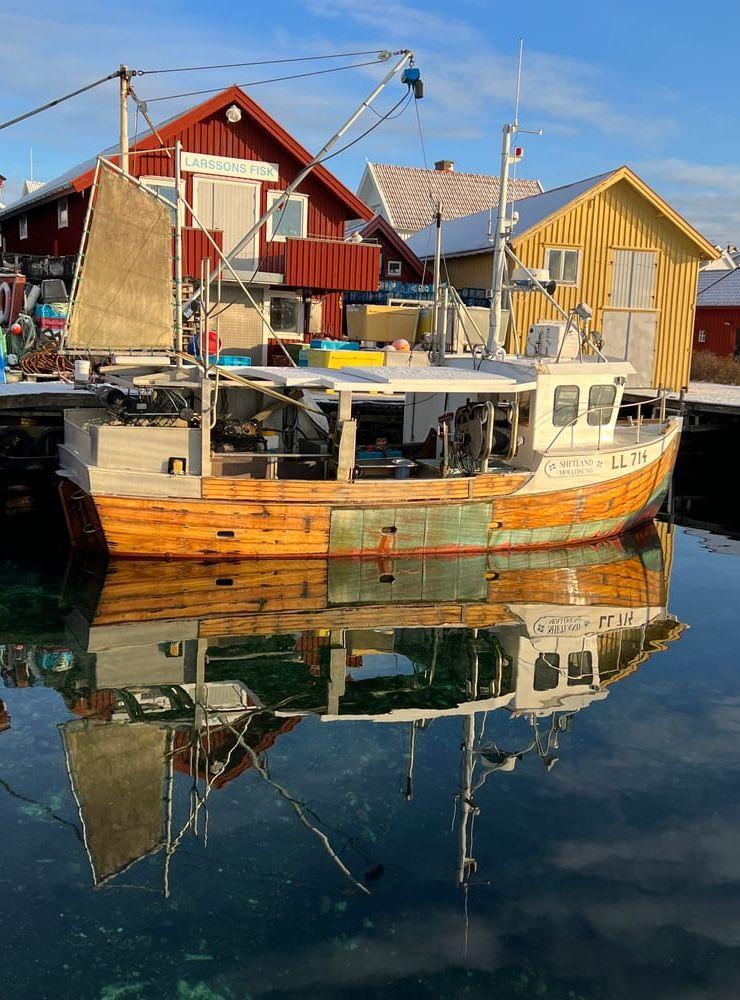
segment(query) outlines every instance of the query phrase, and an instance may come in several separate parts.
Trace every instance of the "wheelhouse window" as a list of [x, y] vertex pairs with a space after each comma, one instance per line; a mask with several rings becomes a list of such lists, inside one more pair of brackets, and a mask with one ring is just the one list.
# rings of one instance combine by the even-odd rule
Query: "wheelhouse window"
[[58, 200], [57, 205], [57, 217], [58, 229], [67, 228], [69, 223], [69, 211], [68, 198], [64, 197]]
[[579, 387], [574, 385], [561, 385], [556, 388], [554, 396], [553, 411], [553, 422], [554, 426], [562, 427], [572, 423], [577, 419], [579, 406]]
[[401, 274], [401, 269], [402, 265], [401, 261], [393, 260], [389, 260], [387, 264], [387, 275], [390, 277], [399, 277]]
[[178, 203], [174, 178], [162, 177], [144, 177], [140, 179], [144, 187], [156, 194], [162, 199], [170, 211], [173, 227], [177, 225]]
[[269, 190], [267, 194], [267, 208], [272, 208], [277, 202], [279, 207], [266, 223], [267, 241], [284, 242], [287, 237], [306, 238], [307, 232], [308, 198], [304, 195], [292, 194], [286, 199], [281, 191]]
[[545, 250], [545, 268], [549, 273], [551, 280], [555, 280], [559, 284], [574, 285], [578, 282], [580, 251], [576, 249], [556, 248], [551, 248]]
[[596, 385], [591, 387], [589, 393], [587, 423], [592, 426], [602, 426], [609, 423], [611, 419], [616, 395], [616, 387], [612, 385]]
[[568, 686], [583, 685], [591, 685], [593, 682], [593, 675], [592, 654], [588, 649], [583, 651], [571, 652], [568, 657]]
[[18, 224], [19, 240], [27, 239], [28, 235], [28, 227], [27, 216], [24, 215], [19, 217]]
[[544, 691], [551, 690], [557, 687], [560, 673], [560, 656], [556, 653], [543, 653], [538, 656], [535, 662], [534, 671], [534, 691]]

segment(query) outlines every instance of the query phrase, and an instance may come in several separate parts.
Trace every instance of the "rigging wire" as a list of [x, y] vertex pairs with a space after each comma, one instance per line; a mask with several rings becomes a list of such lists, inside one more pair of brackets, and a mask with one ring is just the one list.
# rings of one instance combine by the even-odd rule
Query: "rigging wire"
[[150, 75], [172, 73], [178, 73], [247, 67], [250, 66], [273, 65], [354, 57], [375, 54], [378, 61], [386, 61], [392, 53], [384, 50], [373, 49], [359, 51], [321, 55], [262, 60], [225, 64], [160, 69], [140, 70], [135, 71], [135, 75]]
[[12, 125], [16, 124], [58, 105], [72, 98], [88, 91], [108, 81], [116, 78], [120, 78], [120, 72], [118, 70], [89, 84], [75, 90], [67, 94], [48, 102], [41, 106], [7, 121], [0, 123], [0, 131]]
[[[376, 65], [384, 61], [380, 59], [371, 60], [297, 74], [292, 74], [235, 84], [235, 86], [242, 88], [311, 77], [339, 72], [352, 69]], [[224, 87], [217, 87], [200, 90], [156, 97], [147, 99], [147, 103], [152, 103], [162, 101], [194, 96], [199, 96], [221, 92]]]

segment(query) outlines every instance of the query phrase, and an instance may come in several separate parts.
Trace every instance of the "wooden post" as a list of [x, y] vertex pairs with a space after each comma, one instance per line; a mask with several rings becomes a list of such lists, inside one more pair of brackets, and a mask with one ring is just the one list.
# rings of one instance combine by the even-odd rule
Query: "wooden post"
[[328, 687], [327, 704], [328, 713], [332, 715], [339, 715], [340, 700], [346, 690], [346, 673], [347, 661], [344, 629], [335, 629], [330, 632], [330, 675]]
[[355, 463], [357, 421], [352, 419], [352, 391], [340, 391], [337, 418], [337, 480], [343, 482], [350, 482]]

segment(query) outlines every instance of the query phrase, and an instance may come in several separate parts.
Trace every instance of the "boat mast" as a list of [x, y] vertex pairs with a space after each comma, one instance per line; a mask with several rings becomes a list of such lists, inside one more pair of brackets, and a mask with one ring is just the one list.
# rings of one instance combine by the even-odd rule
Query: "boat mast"
[[511, 138], [521, 131], [531, 134], [542, 134], [542, 129], [533, 131], [520, 128], [518, 120], [523, 56], [523, 39], [520, 38], [514, 116], [512, 122], [504, 124], [502, 130], [501, 163], [499, 182], [499, 193], [495, 232], [493, 236], [493, 259], [489, 329], [486, 352], [490, 357], [502, 342], [505, 332], [502, 328], [502, 309], [506, 266], [507, 240], [516, 221], [516, 216], [507, 217], [509, 179], [510, 167], [522, 159], [522, 150], [518, 147], [511, 151]]
[[445, 327], [440, 322], [440, 308], [441, 304], [440, 297], [442, 228], [442, 204], [439, 199], [436, 204], [435, 219], [435, 249], [433, 279], [432, 341], [433, 345], [431, 362], [436, 365], [444, 365], [445, 346], [444, 340], [440, 341], [440, 331]]

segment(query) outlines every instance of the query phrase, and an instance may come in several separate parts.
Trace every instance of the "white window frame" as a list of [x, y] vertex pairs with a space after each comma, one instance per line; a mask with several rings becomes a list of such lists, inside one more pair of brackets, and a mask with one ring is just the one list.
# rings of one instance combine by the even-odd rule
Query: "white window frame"
[[574, 287], [578, 286], [580, 280], [581, 262], [581, 248], [573, 246], [546, 246], [544, 252], [544, 269], [551, 275], [549, 257], [551, 251], [576, 253], [577, 257], [576, 277], [574, 281], [567, 281], [557, 278], [551, 278], [551, 280], [555, 280], [559, 286], [570, 287]]
[[[299, 330], [295, 331], [274, 331], [274, 336], [281, 339], [294, 340], [302, 336], [305, 331], [305, 303], [303, 297], [299, 294], [293, 291], [270, 289], [264, 298], [265, 318], [268, 324], [270, 323], [270, 304], [272, 299], [282, 298], [289, 299], [296, 301], [298, 305]], [[268, 329], [268, 334], [272, 335]]]
[[697, 340], [698, 343], [707, 343], [707, 334], [705, 330], [699, 330]]
[[67, 196], [60, 198], [57, 202], [57, 228], [59, 229], [68, 228], [69, 222], [69, 201]]
[[[173, 177], [157, 175], [148, 175], [139, 177], [140, 183], [146, 187], [148, 184], [175, 189], [175, 180]], [[178, 199], [177, 206], [177, 219], [180, 226], [184, 225], [184, 207], [182, 201]], [[185, 182], [183, 178], [180, 183], [180, 198], [184, 197], [185, 193]]]
[[27, 215], [23, 215], [19, 216], [18, 221], [18, 226], [19, 240], [24, 240], [28, 238], [28, 222]]
[[[387, 260], [386, 273], [388, 277], [400, 277], [402, 272], [402, 261], [398, 260]], [[391, 269], [393, 266], [394, 270]]]
[[[290, 200], [297, 199], [302, 206], [301, 213], [301, 238], [307, 238], [308, 210], [308, 195], [293, 193], [288, 196]], [[280, 235], [273, 235], [273, 227], [280, 214], [279, 209], [275, 214], [268, 219], [266, 225], [266, 238], [268, 242], [285, 242], [288, 237]], [[283, 192], [275, 189], [269, 189], [267, 192], [267, 209], [272, 208], [275, 203], [280, 201], [284, 196]]]

